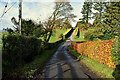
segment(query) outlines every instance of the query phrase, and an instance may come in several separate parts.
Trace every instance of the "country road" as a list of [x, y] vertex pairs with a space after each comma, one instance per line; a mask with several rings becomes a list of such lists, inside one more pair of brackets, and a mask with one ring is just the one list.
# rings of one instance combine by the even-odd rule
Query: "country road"
[[81, 69], [82, 66], [81, 65], [78, 61], [72, 58], [69, 54], [67, 50], [68, 46], [71, 44], [72, 38], [72, 34], [66, 41], [63, 45], [59, 46], [59, 47], [55, 53], [54, 54], [44, 66], [41, 72], [42, 73], [38, 75], [35, 77], [40, 78], [46, 80], [53, 80], [57, 78], [59, 79], [63, 79], [68, 78], [74, 80], [85, 79], [90, 80], [88, 75], [85, 74]]

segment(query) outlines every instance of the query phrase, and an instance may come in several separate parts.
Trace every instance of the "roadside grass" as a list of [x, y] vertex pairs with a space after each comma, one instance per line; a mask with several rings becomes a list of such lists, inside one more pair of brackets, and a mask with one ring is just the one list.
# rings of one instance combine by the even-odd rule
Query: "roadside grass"
[[54, 42], [59, 40], [63, 37], [60, 37], [61, 35], [67, 31], [67, 29], [65, 30], [55, 30], [52, 35], [49, 42]]
[[83, 31], [79, 31], [79, 38], [73, 40], [78, 41], [87, 41], [82, 37], [84, 36], [82, 32]]
[[[49, 41], [49, 43], [55, 42], [63, 38], [60, 36], [67, 31], [67, 29], [65, 30], [54, 30], [52, 35]], [[38, 38], [41, 39], [43, 40], [43, 37]]]
[[114, 70], [113, 69], [108, 67], [103, 64], [101, 64], [96, 61], [81, 55], [71, 48], [71, 46], [69, 46], [69, 49], [70, 53], [76, 57], [78, 58], [76, 59], [78, 59], [88, 67], [92, 72], [97, 73], [95, 74], [102, 77], [100, 78], [114, 78], [112, 75], [112, 74]]

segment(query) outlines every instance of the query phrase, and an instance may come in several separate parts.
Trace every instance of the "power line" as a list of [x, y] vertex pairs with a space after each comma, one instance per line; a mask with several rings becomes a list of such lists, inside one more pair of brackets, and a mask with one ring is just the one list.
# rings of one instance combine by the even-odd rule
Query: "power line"
[[4, 12], [7, 13], [16, 3], [15, 1], [14, 4], [9, 8], [7, 8], [9, 9]]
[[[14, 2], [13, 5], [6, 10], [7, 6], [6, 4], [3, 13], [0, 18], [2, 18], [17, 2]], [[7, 3], [8, 4], [8, 3]], [[6, 11], [5, 10], [6, 10]]]
[[[5, 8], [4, 8], [3, 14], [1, 15], [1, 17], [0, 17], [0, 22], [1, 22], [2, 18], [17, 2], [15, 2], [12, 4], [13, 5], [6, 10], [8, 4], [8, 1], [7, 4], [5, 5]], [[8, 0], [9, 1], [9, 0]], [[5, 10], [6, 10], [6, 11]]]
[[3, 13], [0, 18], [2, 18], [4, 16], [5, 12], [6, 9], [8, 4], [9, 0], [8, 0], [4, 8]]

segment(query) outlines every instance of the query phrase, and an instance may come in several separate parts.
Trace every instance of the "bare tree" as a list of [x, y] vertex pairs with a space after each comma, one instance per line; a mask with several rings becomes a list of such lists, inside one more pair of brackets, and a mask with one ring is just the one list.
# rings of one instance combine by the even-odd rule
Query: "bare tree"
[[58, 0], [56, 1], [55, 2], [55, 9], [52, 14], [48, 19], [45, 23], [44, 21], [44, 25], [43, 28], [46, 34], [44, 34], [44, 41], [47, 42], [49, 41], [53, 31], [54, 25], [56, 21], [56, 20], [60, 19], [62, 21], [68, 19], [70, 20], [68, 21], [74, 21], [73, 17], [74, 19], [76, 16], [70, 12], [73, 10], [72, 6], [71, 6], [69, 1], [65, 0], [61, 1], [61, 0], [60, 1]]

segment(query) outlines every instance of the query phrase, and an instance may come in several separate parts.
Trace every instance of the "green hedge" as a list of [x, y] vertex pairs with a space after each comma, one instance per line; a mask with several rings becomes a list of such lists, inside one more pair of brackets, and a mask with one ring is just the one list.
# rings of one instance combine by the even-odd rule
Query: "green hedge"
[[[33, 73], [33, 71], [36, 71], [42, 64], [43, 66], [43, 62], [45, 62], [48, 58], [49, 57], [51, 56], [57, 47], [58, 46], [66, 41], [66, 39], [57, 41], [54, 43], [48, 43], [46, 47], [45, 44], [43, 41], [34, 37], [30, 37], [18, 35], [12, 34], [11, 35], [7, 35], [3, 36], [3, 47], [2, 52], [3, 50], [2, 57], [3, 57], [2, 60], [2, 65], [3, 63], [2, 68], [3, 66], [2, 71], [4, 79], [5, 78], [9, 77], [12, 78], [20, 75], [24, 75], [26, 76], [28, 75], [30, 77], [29, 75], [32, 75], [23, 71], [27, 71], [26, 70], [29, 72]], [[21, 73], [25, 73], [26, 74], [21, 74]], [[36, 59], [37, 56], [37, 61]], [[31, 66], [33, 67], [28, 67]]]
[[34, 37], [29, 37], [18, 35], [6, 35], [8, 36], [3, 36], [3, 43], [2, 54], [2, 58], [3, 68], [8, 68], [8, 66], [13, 67], [13, 66], [17, 66], [23, 63], [29, 62], [33, 60], [33, 56], [40, 54], [41, 50], [42, 52], [41, 40], [39, 40]]
[[116, 80], [119, 80], [120, 78], [120, 70], [119, 72], [120, 68], [120, 63], [119, 65], [120, 61], [120, 57], [119, 54], [120, 54], [119, 50], [119, 46], [120, 42], [119, 44], [120, 38], [120, 36], [116, 36], [116, 38], [113, 44], [112, 45], [112, 51], [111, 52], [114, 56], [113, 61], [114, 59], [116, 67], [113, 74], [113, 76], [114, 76]]

